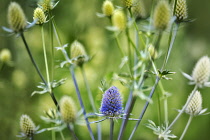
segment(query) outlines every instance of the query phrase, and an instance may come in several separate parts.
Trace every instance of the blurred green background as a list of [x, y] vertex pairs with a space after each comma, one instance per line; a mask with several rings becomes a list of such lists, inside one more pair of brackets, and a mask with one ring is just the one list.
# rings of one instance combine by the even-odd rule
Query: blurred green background
[[[106, 75], [112, 72], [119, 72], [118, 67], [120, 63], [120, 55], [111, 32], [107, 31], [105, 28], [109, 23], [108, 19], [97, 18], [96, 13], [101, 11], [101, 6], [104, 0], [82, 0], [78, 1], [74, 0], [60, 0], [60, 2], [53, 12], [62, 40], [63, 44], [67, 43], [71, 43], [76, 39], [84, 44], [85, 48], [90, 55], [94, 55], [93, 60], [85, 65], [88, 80], [92, 90], [97, 108], [100, 108], [100, 101], [102, 97], [102, 93], [98, 88], [100, 85], [100, 80]], [[16, 136], [20, 130], [19, 127], [19, 119], [22, 114], [28, 114], [34, 121], [38, 125], [42, 128], [49, 127], [49, 124], [45, 124], [39, 117], [44, 114], [43, 111], [55, 107], [49, 95], [36, 95], [31, 98], [31, 93], [37, 89], [36, 86], [41, 81], [32, 65], [21, 39], [13, 36], [7, 36], [5, 32], [1, 29], [0, 36], [0, 51], [4, 48], [8, 48], [12, 54], [13, 66], [5, 65], [0, 72], [0, 140], [13, 140], [18, 139]], [[210, 29], [210, 9], [209, 7], [210, 3], [208, 0], [198, 1], [187, 0], [189, 17], [196, 20], [191, 23], [182, 24], [179, 29], [178, 33], [167, 68], [177, 73], [171, 77], [174, 79], [170, 81], [163, 81], [164, 86], [167, 91], [173, 94], [169, 99], [169, 119], [171, 122], [177, 113], [176, 109], [181, 109], [193, 87], [188, 85], [188, 81], [181, 75], [181, 71], [191, 74], [194, 65], [199, 58], [204, 55], [210, 55], [209, 47]], [[195, 117], [186, 134], [185, 139], [197, 140], [198, 139], [207, 140], [210, 136], [210, 115]], [[39, 26], [36, 26], [25, 32], [26, 39], [41, 70], [45, 74], [41, 36], [40, 32], [41, 30]], [[157, 95], [154, 95], [154, 104], [150, 105], [133, 139], [138, 140], [146, 140], [157, 139], [150, 129], [146, 128], [144, 124], [150, 119], [157, 123]], [[55, 95], [58, 100], [64, 95], [72, 96], [75, 100], [78, 110], [80, 109], [73, 84], [68, 69], [55, 68], [55, 72], [54, 79], [68, 78], [66, 83], [55, 90]], [[28, 21], [32, 21], [33, 11], [36, 6], [36, 0], [16, 0], [22, 7], [27, 17]], [[80, 70], [77, 67], [76, 74], [84, 102], [88, 112], [92, 111], [87, 99], [87, 94]], [[0, 9], [0, 26], [8, 26], [7, 21], [7, 8], [10, 2], [7, 0], [1, 0]], [[173, 128], [173, 134], [180, 136], [188, 119], [188, 115], [184, 114]], [[75, 125], [75, 131], [80, 139], [90, 139], [86, 126]], [[203, 108], [210, 108], [209, 97], [209, 88], [200, 89], [203, 97]], [[145, 102], [139, 98], [134, 109], [132, 118], [137, 118]], [[109, 139], [109, 125], [108, 120], [102, 122], [103, 139]], [[124, 101], [126, 101], [129, 91], [118, 82], [115, 82], [114, 85], [118, 86], [123, 97]], [[51, 139], [51, 132], [45, 132], [35, 136], [36, 139], [46, 140]], [[127, 139], [135, 123], [130, 121], [123, 138]], [[64, 59], [60, 51], [55, 51], [55, 62], [58, 66], [60, 61]], [[121, 124], [121, 120], [117, 120], [115, 130], [115, 137], [116, 139]], [[161, 51], [166, 53], [166, 40], [162, 40]], [[72, 139], [66, 128], [64, 132], [66, 140]], [[151, 0], [146, 1], [147, 12], [149, 11]], [[48, 25], [45, 25], [45, 30], [46, 38], [48, 38]], [[113, 0], [114, 4], [121, 4], [120, 0]], [[93, 129], [96, 135], [96, 125], [92, 124]], [[48, 53], [50, 53], [50, 46], [47, 45]], [[60, 135], [56, 134], [58, 140], [61, 139]], [[165, 32], [166, 37], [169, 32]], [[160, 62], [162, 61], [163, 57], [161, 57]]]

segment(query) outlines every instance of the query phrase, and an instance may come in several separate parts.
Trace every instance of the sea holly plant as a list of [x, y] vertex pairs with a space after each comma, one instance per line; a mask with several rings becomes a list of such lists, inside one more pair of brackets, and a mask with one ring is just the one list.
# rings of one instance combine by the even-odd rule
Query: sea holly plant
[[[41, 81], [38, 87], [41, 91], [34, 91], [31, 95], [48, 93], [56, 107], [44, 112], [46, 116], [41, 116], [41, 120], [47, 123], [48, 127], [40, 130], [35, 124], [30, 117], [26, 115], [22, 115], [20, 121], [20, 128], [21, 132], [19, 137], [24, 138], [35, 139], [37, 134], [47, 131], [51, 131], [53, 140], [57, 138], [56, 134], [59, 133], [62, 140], [66, 140], [63, 131], [66, 127], [72, 139], [81, 139], [80, 125], [75, 124], [82, 123], [85, 127], [81, 128], [88, 134], [85, 139], [100, 140], [107, 136], [105, 129], [109, 129], [109, 139], [112, 140], [116, 138], [117, 140], [128, 139], [140, 139], [141, 135], [145, 131], [141, 131], [137, 128], [146, 126], [141, 125], [142, 120], [149, 120], [146, 127], [152, 130], [158, 139], [162, 139], [166, 140], [179, 137], [183, 139], [193, 118], [200, 115], [206, 115], [207, 109], [202, 109], [202, 96], [198, 88], [210, 87], [210, 60], [208, 56], [204, 56], [200, 58], [192, 71], [191, 75], [183, 73], [184, 77], [190, 80], [189, 84], [194, 87], [186, 102], [173, 120], [169, 120], [169, 105], [168, 98], [174, 96], [162, 81], [167, 80], [168, 84], [172, 79], [171, 75], [176, 73], [168, 67], [168, 63], [174, 63], [170, 58], [178, 30], [181, 24], [188, 22], [187, 4], [186, 0], [166, 0], [152, 1], [150, 9], [144, 5], [144, 0], [121, 0], [118, 6], [116, 1], [106, 0], [101, 3], [101, 7], [97, 14], [99, 22], [109, 21], [107, 25], [101, 24], [100, 26], [104, 25], [104, 29], [110, 37], [108, 41], [115, 41], [115, 43], [103, 42], [111, 45], [109, 49], [109, 54], [104, 53], [106, 59], [114, 55], [114, 56], [107, 66], [103, 65], [103, 60], [98, 59], [100, 67], [112, 67], [114, 70], [108, 70], [104, 68], [102, 73], [105, 78], [101, 80], [102, 86], [100, 89], [103, 93], [102, 100], [96, 90], [100, 82], [94, 81], [94, 84], [88, 82], [95, 80], [92, 76], [90, 71], [92, 70], [96, 73], [95, 78], [100, 73], [97, 68], [89, 67], [92, 65], [90, 61], [98, 57], [90, 57], [89, 49], [87, 44], [93, 40], [88, 39], [87, 43], [84, 38], [79, 36], [69, 39], [74, 41], [66, 43], [61, 42], [65, 35], [61, 34], [59, 28], [56, 23], [56, 17], [53, 13], [56, 6], [63, 1], [45, 0], [40, 0], [35, 7], [33, 14], [33, 22], [29, 23], [20, 5], [16, 2], [11, 2], [8, 9], [8, 20], [9, 28], [3, 27], [4, 30], [21, 38], [32, 63]], [[30, 48], [35, 44], [30, 42], [28, 43], [24, 35], [26, 30], [30, 32], [29, 28], [35, 28], [40, 29], [39, 35], [35, 34], [29, 36], [37, 36], [42, 44], [43, 54], [43, 62], [45, 73], [44, 77]], [[61, 62], [59, 68], [66, 69], [69, 74], [74, 90], [69, 87], [68, 91], [77, 96], [62, 95], [58, 87], [64, 84], [67, 78], [59, 78], [62, 80], [55, 80], [55, 76], [59, 75], [55, 69], [58, 61]], [[182, 134], [175, 134], [172, 128], [179, 119], [183, 113], [189, 114], [189, 119], [184, 128]], [[158, 113], [152, 112], [152, 115], [156, 117], [158, 121], [151, 120], [150, 116], [145, 116], [150, 104], [155, 104]], [[8, 51], [0, 50], [0, 60], [4, 63], [8, 63], [11, 59], [11, 55]], [[110, 128], [105, 128], [101, 122], [110, 120]], [[64, 55], [62, 59], [57, 61], [55, 56], [56, 53]], [[113, 52], [110, 48], [116, 46], [119, 51]], [[82, 76], [80, 78], [76, 70], [80, 70]], [[130, 118], [131, 115], [137, 115], [137, 119]], [[100, 99], [101, 105], [96, 104]], [[81, 112], [76, 109], [81, 107]], [[75, 21], [74, 20], [69, 24], [74, 24]], [[122, 100], [121, 90], [124, 96]], [[80, 107], [76, 107], [78, 102]], [[119, 125], [115, 125], [116, 120]], [[94, 42], [98, 42], [97, 38]], [[56, 95], [54, 92], [56, 87]]]

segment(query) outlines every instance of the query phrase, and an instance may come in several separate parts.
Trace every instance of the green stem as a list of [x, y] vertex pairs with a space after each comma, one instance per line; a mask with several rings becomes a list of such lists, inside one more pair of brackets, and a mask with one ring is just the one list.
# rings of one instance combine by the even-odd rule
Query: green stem
[[[83, 66], [79, 68], [81, 68], [81, 69], [84, 81], [88, 94], [89, 100], [92, 108], [94, 112], [97, 112], [96, 108], [94, 104], [93, 96], [89, 85], [86, 77], [85, 71]], [[101, 140], [102, 139], [101, 132], [101, 124], [99, 123], [97, 123], [98, 138], [98, 140]]]
[[190, 124], [193, 118], [193, 116], [191, 114], [190, 116], [187, 123], [185, 128], [179, 140], [182, 140], [184, 136], [186, 134], [186, 130], [187, 131]]
[[65, 138], [62, 131], [59, 131], [61, 136], [62, 140], [65, 140]]
[[113, 118], [110, 118], [110, 140], [113, 140], [114, 126], [114, 122]]
[[53, 129], [51, 132], [52, 136], [52, 140], [56, 140], [56, 138], [55, 131]]
[[[132, 65], [131, 52], [130, 41], [130, 37], [128, 27], [126, 30], [127, 41], [128, 43], [127, 47], [128, 45], [128, 60], [129, 58], [128, 62], [129, 64], [128, 65], [131, 73], [132, 71]], [[131, 74], [132, 76], [132, 73]]]
[[182, 112], [183, 114], [185, 110], [188, 105], [196, 92], [197, 88], [198, 88], [196, 84], [192, 92], [192, 93], [189, 97], [187, 101], [183, 107], [181, 111], [180, 110], [178, 114], [169, 126], [170, 127], [167, 127], [165, 131], [162, 133], [164, 134], [173, 126], [180, 117], [182, 114]]
[[162, 121], [161, 116], [161, 109], [160, 96], [158, 92], [157, 95], [157, 102], [158, 106], [157, 104], [158, 114], [159, 126], [161, 125], [161, 119]]
[[43, 24], [41, 27], [42, 40], [43, 46], [44, 58], [46, 70], [47, 82], [48, 90], [49, 88], [51, 92], [52, 89], [51, 88], [49, 74], [48, 64], [46, 50], [45, 42], [44, 31]]

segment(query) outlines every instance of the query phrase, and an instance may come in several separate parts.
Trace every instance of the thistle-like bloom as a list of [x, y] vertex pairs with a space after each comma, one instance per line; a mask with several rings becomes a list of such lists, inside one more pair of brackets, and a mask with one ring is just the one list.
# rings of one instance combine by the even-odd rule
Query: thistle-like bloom
[[146, 12], [144, 4], [142, 0], [135, 0], [133, 5], [131, 9], [134, 16], [138, 19], [145, 18], [146, 16]]
[[[188, 105], [185, 110], [186, 113], [193, 116], [199, 115], [202, 110], [202, 97], [199, 91], [196, 91], [194, 95]], [[188, 99], [189, 101], [189, 98]]]
[[15, 2], [11, 2], [8, 9], [8, 16], [7, 14], [8, 22], [9, 24], [11, 29], [15, 32], [17, 33], [18, 32], [22, 31], [26, 28], [27, 24], [27, 21], [24, 13], [22, 9], [19, 4]]
[[163, 0], [161, 0], [157, 5], [155, 8], [154, 13], [154, 27], [159, 30], [165, 30], [168, 26], [169, 22], [171, 18], [171, 14], [170, 7], [167, 1]]
[[65, 123], [73, 123], [76, 119], [76, 110], [74, 102], [71, 97], [65, 96], [63, 97], [62, 98], [60, 102], [60, 110], [62, 118]]
[[42, 8], [44, 12], [47, 12], [53, 9], [54, 8], [53, 3], [55, 3], [51, 0], [40, 0], [39, 4]]
[[101, 105], [100, 111], [103, 115], [111, 117], [115, 117], [121, 115], [123, 112], [122, 103], [122, 99], [119, 92], [117, 87], [113, 86], [107, 90], [103, 95], [103, 97]]
[[131, 8], [133, 4], [133, 0], [124, 0], [124, 4], [127, 8]]
[[112, 18], [112, 22], [114, 27], [115, 27], [119, 30], [124, 30], [126, 27], [126, 18], [124, 13], [122, 13], [124, 12], [120, 10], [116, 10], [113, 15]]
[[198, 87], [203, 88], [201, 87], [205, 86], [209, 87], [210, 86], [210, 82], [207, 81], [209, 81], [210, 73], [210, 60], [208, 56], [203, 56], [203, 57], [199, 59], [199, 60], [196, 64], [193, 70], [192, 75], [192, 76], [189, 75], [185, 73], [183, 73], [184, 76], [190, 80], [191, 80], [190, 84], [196, 84]]
[[36, 127], [34, 123], [31, 118], [27, 115], [22, 115], [20, 119], [20, 126], [22, 134], [26, 136], [27, 137], [31, 137], [35, 134], [36, 130]]
[[73, 63], [74, 63], [79, 66], [82, 66], [88, 59], [88, 57], [85, 50], [83, 45], [79, 42], [78, 41], [74, 41], [71, 45], [71, 49], [70, 51], [71, 57], [73, 61]]
[[112, 2], [108, 0], [107, 0], [105, 1], [104, 2], [102, 8], [103, 14], [106, 16], [112, 16], [112, 15], [114, 11], [114, 7]]
[[2, 49], [2, 51], [0, 53], [0, 61], [7, 63], [7, 62], [11, 61], [11, 51], [10, 53], [9, 49]]
[[176, 8], [175, 11], [175, 15], [177, 19], [175, 20], [178, 22], [182, 22], [183, 21], [188, 17], [187, 8], [186, 0], [177, 0]]
[[45, 23], [46, 22], [46, 18], [44, 12], [41, 8], [37, 8], [34, 10], [34, 14], [33, 17], [34, 15], [33, 19], [38, 21], [36, 23], [36, 24], [41, 25]]

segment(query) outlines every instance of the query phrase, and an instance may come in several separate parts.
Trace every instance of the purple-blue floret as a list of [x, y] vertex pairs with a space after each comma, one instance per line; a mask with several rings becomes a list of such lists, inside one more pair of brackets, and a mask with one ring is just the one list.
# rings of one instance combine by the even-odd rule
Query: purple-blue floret
[[100, 110], [101, 113], [107, 116], [111, 116], [112, 117], [117, 116], [123, 113], [122, 103], [122, 99], [119, 92], [117, 87], [113, 86], [111, 87], [106, 91], [105, 92], [103, 95], [103, 97]]

